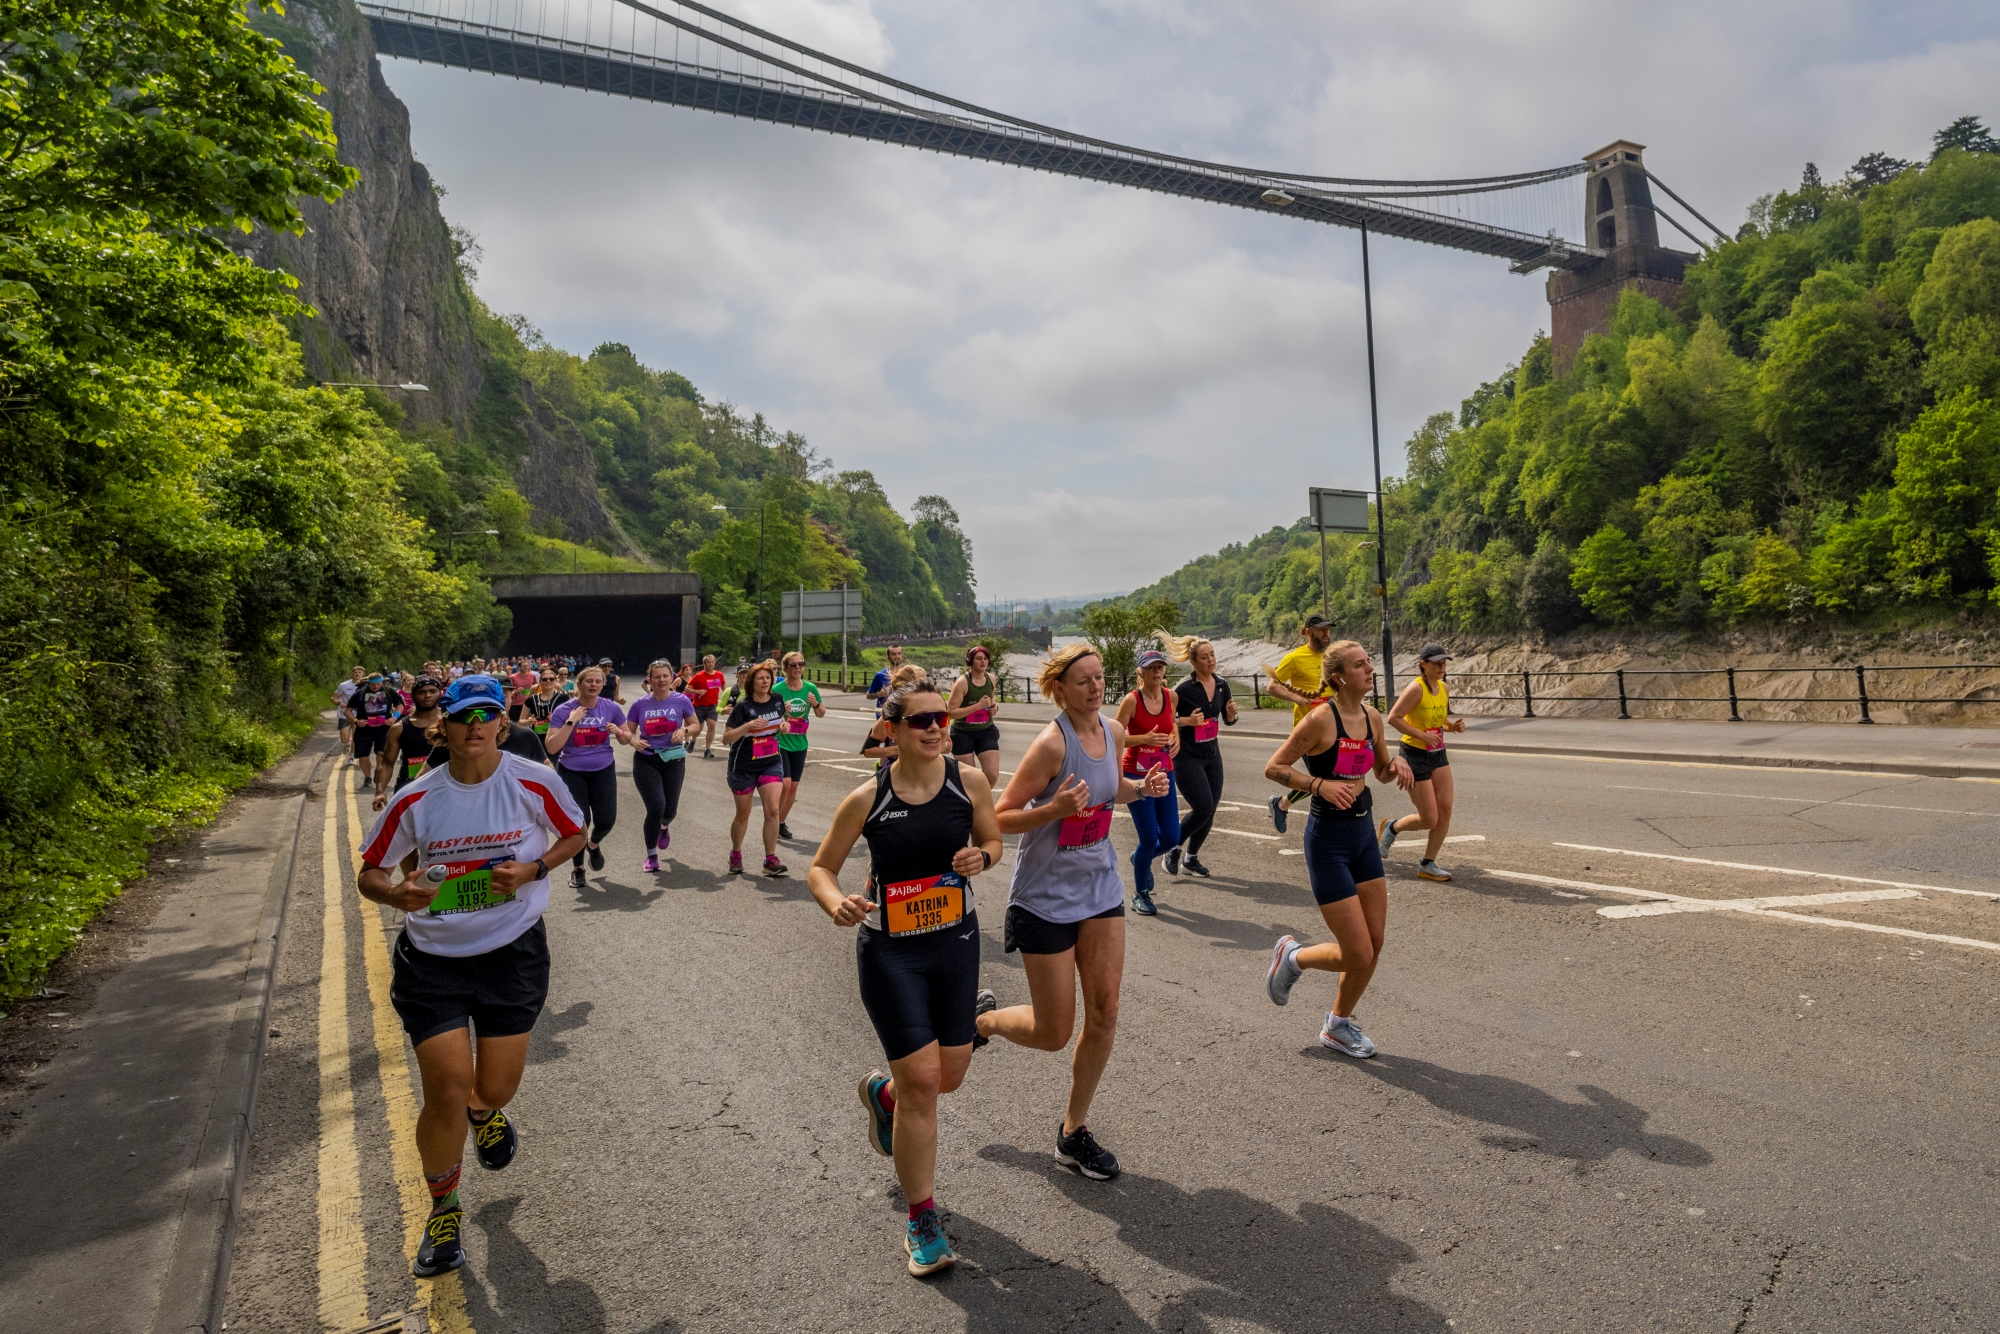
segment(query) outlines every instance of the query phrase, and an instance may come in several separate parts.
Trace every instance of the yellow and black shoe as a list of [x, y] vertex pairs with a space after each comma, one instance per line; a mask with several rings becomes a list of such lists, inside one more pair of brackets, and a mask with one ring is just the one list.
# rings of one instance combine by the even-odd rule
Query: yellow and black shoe
[[[518, 1150], [518, 1135], [503, 1110], [495, 1109], [484, 1122], [472, 1120], [474, 1141], [477, 1158], [483, 1168], [492, 1171], [502, 1170], [510, 1164]], [[468, 1120], [472, 1119], [472, 1113], [468, 1109]]]
[[426, 1224], [416, 1257], [412, 1264], [412, 1274], [419, 1278], [430, 1278], [460, 1268], [465, 1259], [460, 1237], [463, 1218], [463, 1208], [455, 1205], [448, 1209], [432, 1214]]

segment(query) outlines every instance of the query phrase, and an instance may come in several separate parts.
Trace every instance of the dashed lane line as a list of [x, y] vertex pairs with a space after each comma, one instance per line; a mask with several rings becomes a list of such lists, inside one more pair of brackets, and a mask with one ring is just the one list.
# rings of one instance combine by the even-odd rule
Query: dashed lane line
[[1899, 882], [1834, 873], [1706, 859], [1696, 857], [1557, 842], [1554, 846], [1592, 852], [1809, 878], [1819, 878], [1858, 884], [1876, 885], [1922, 892], [1938, 892], [1985, 898], [1995, 897], [1992, 892], [1934, 885]]
[[321, 1329], [334, 1334], [367, 1324], [366, 1247], [361, 1214], [361, 1191], [348, 1016], [345, 897], [336, 819], [339, 807], [333, 796], [348, 770], [339, 767], [329, 775], [325, 804], [322, 869], [323, 928], [318, 1003], [319, 1133], [317, 1172], [317, 1312]]
[[1847, 806], [1924, 813], [1940, 813], [2000, 819], [2000, 811], [1973, 811], [1857, 801], [1849, 799], [1825, 799], [1717, 792], [1628, 785], [1603, 785], [1609, 790], [1647, 791], [1687, 795], [1723, 797], [1738, 800], [1759, 800], [1811, 806]]

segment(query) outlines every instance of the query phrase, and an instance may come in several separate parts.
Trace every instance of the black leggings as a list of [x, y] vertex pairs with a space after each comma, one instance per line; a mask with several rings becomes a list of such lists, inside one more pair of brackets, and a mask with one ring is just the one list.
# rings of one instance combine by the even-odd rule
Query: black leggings
[[[613, 766], [586, 772], [573, 771], [558, 764], [558, 771], [587, 824], [593, 825], [589, 841], [601, 843], [616, 824], [616, 772]], [[584, 851], [580, 849], [571, 862], [574, 867], [581, 868], [584, 864]]]
[[1186, 796], [1191, 808], [1190, 815], [1180, 826], [1188, 856], [1197, 856], [1211, 829], [1223, 789], [1223, 765], [1219, 746], [1215, 746], [1211, 752], [1204, 756], [1196, 753], [1197, 747], [1185, 747], [1176, 759], [1174, 772], [1181, 793]]
[[634, 756], [633, 776], [640, 798], [646, 809], [644, 824], [644, 846], [649, 852], [656, 848], [662, 829], [670, 826], [676, 817], [686, 768], [685, 758], [664, 761], [651, 754], [642, 753]]

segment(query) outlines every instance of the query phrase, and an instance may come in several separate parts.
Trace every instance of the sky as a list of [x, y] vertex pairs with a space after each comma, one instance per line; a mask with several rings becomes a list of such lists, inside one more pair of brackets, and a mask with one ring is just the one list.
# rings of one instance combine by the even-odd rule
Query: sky
[[[900, 509], [933, 492], [952, 501], [973, 544], [982, 602], [1136, 588], [1203, 554], [1302, 516], [1309, 486], [1373, 487], [1357, 232], [885, 145], [389, 59], [383, 75], [410, 108], [415, 152], [448, 191], [445, 213], [481, 240], [480, 295], [580, 354], [607, 340], [809, 440], [840, 469], [871, 469]], [[1531, 170], [1570, 162], [1618, 137], [1647, 144], [1646, 165], [1711, 220], [1732, 231], [1757, 195], [1794, 185], [1809, 160], [1830, 180], [1869, 150], [1921, 159], [1935, 129], [1966, 113], [2000, 124], [2000, 10], [1989, 5], [1687, 0], [1668, 7], [1611, 0], [1448, 0], [1412, 7], [1347, 0], [987, 0], [708, 0], [753, 23], [928, 88], [1067, 130], [1186, 156], [1327, 175], [1442, 178]], [[1502, 373], [1549, 324], [1541, 274], [1517, 277], [1499, 260], [1381, 237], [1371, 245], [1383, 472], [1402, 472], [1403, 443], [1421, 422]]]

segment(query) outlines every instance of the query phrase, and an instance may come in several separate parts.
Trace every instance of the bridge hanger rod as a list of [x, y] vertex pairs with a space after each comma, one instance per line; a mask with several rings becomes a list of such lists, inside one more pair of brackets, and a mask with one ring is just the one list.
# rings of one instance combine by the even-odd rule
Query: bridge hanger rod
[[[1647, 178], [1657, 185], [1678, 203], [1689, 211], [1691, 215], [1708, 227], [1720, 239], [1726, 241], [1732, 239], [1702, 215], [1690, 204], [1675, 192], [1663, 181], [1649, 170], [1641, 167]], [[1703, 249], [1709, 249], [1704, 244]]]
[[[1428, 197], [1445, 194], [1478, 193], [1544, 183], [1581, 174], [1589, 169], [1585, 162], [1511, 175], [1445, 180], [1397, 180], [1317, 176], [1242, 167], [1145, 150], [1050, 127], [941, 94], [843, 60], [742, 21], [693, 0], [675, 0], [680, 5], [728, 26], [862, 77], [997, 122], [1110, 151], [1255, 178], [1328, 185], [1412, 187], [1428, 193], [1378, 197]], [[697, 36], [833, 88], [919, 114], [931, 114], [849, 86], [768, 55], [662, 11], [641, 0], [615, 0], [625, 6]], [[1366, 197], [1366, 192], [1322, 192], [1356, 198]], [[1479, 189], [1439, 190], [1451, 186], [1484, 187]]]

